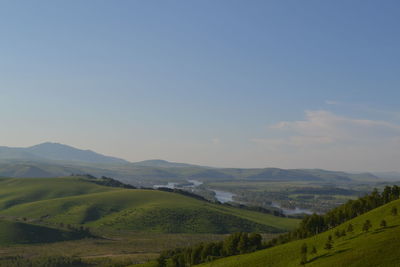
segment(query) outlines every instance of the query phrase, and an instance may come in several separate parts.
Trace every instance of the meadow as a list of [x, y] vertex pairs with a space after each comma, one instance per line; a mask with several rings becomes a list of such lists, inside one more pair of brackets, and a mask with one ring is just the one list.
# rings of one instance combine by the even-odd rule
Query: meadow
[[99, 180], [80, 176], [57, 178], [0, 178], [0, 262], [19, 255], [23, 259], [33, 259], [55, 255], [82, 260], [84, 264], [95, 264], [101, 266], [111, 266], [116, 263], [122, 266], [154, 260], [165, 249], [188, 246], [203, 242], [222, 240], [229, 233], [240, 231], [255, 231], [264, 233], [264, 239], [268, 240], [280, 233], [285, 232], [296, 227], [300, 220], [273, 216], [274, 215], [229, 206], [198, 199], [180, 194], [155, 190], [133, 189], [106, 186], [99, 184]]
[[[391, 214], [393, 207], [400, 208], [400, 199], [370, 211], [364, 214], [346, 222], [328, 231], [306, 239], [294, 241], [256, 252], [222, 259], [205, 264], [198, 265], [204, 267], [216, 267], [229, 266], [233, 267], [252, 266], [256, 267], [275, 266], [301, 266], [302, 255], [301, 250], [302, 245], [306, 244], [308, 249], [306, 266], [382, 266], [398, 266], [398, 248], [400, 245], [400, 216]], [[366, 231], [363, 230], [363, 226], [368, 219], [371, 223], [372, 227]], [[328, 239], [330, 235], [333, 241], [331, 249], [325, 249]], [[335, 232], [339, 231], [346, 231], [346, 236], [337, 236]], [[347, 230], [350, 224], [353, 226], [353, 231], [349, 232]], [[313, 245], [316, 249], [316, 253], [311, 253]], [[387, 222], [386, 226], [381, 225], [383, 219]]]

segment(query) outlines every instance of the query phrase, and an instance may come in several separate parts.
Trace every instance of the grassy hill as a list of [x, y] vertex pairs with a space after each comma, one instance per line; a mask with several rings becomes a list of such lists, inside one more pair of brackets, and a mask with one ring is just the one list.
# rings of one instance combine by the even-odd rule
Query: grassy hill
[[[274, 266], [300, 266], [301, 257], [300, 250], [303, 243], [307, 243], [309, 253], [312, 246], [316, 247], [318, 253], [310, 255], [308, 252], [308, 261], [306, 266], [358, 266], [362, 267], [369, 266], [399, 266], [399, 257], [398, 253], [400, 245], [400, 215], [394, 216], [391, 213], [392, 207], [400, 208], [400, 200], [396, 200], [357, 217], [335, 228], [321, 234], [302, 240], [295, 241], [253, 253], [230, 257], [222, 259], [207, 264], [199, 265], [205, 267], [229, 267], [252, 266], [257, 267]], [[345, 234], [347, 236], [335, 237], [336, 230], [346, 230], [349, 224], [354, 225], [354, 232]], [[330, 234], [333, 238], [333, 248], [330, 250], [323, 249]], [[372, 228], [367, 232], [362, 231], [362, 226], [366, 220], [370, 220], [372, 224]], [[383, 219], [387, 221], [387, 227], [381, 227], [380, 223]]]
[[11, 218], [20, 217], [26, 217], [28, 221], [46, 223], [57, 225], [63, 224], [82, 225], [94, 228], [105, 228], [113, 230], [123, 230], [170, 233], [227, 233], [239, 231], [252, 231], [273, 233], [286, 231], [297, 226], [298, 220], [278, 217], [267, 214], [206, 202], [178, 194], [153, 190], [127, 189], [108, 187], [96, 184], [89, 179], [82, 177], [67, 177], [65, 178], [40, 178], [36, 179], [22, 178], [6, 178], [0, 179], [0, 215]]
[[51, 228], [43, 226], [20, 222], [16, 222], [4, 220], [0, 220], [0, 245], [8, 245], [17, 243], [20, 244], [46, 243], [50, 243], [60, 241], [80, 239], [80, 238], [84, 237], [76, 232]]

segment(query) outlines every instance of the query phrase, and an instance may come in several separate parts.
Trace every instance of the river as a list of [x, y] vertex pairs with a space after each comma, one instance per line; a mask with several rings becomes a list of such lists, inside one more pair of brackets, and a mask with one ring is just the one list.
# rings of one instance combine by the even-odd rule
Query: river
[[283, 208], [280, 204], [276, 202], [272, 202], [272, 207], [279, 208], [281, 211], [282, 209], [283, 214], [288, 215], [305, 214], [311, 214], [314, 212], [308, 209], [304, 209], [296, 207], [293, 209]]
[[225, 191], [218, 190], [212, 189], [208, 189], [215, 193], [215, 197], [219, 202], [224, 203], [228, 202], [232, 202], [234, 201], [233, 198], [235, 195], [235, 194]]
[[[162, 187], [166, 188], [175, 189], [175, 188], [180, 189], [194, 188], [199, 186], [203, 184], [203, 182], [196, 180], [186, 180], [192, 185], [187, 185], [180, 187], [178, 183], [173, 182], [169, 182], [165, 185], [154, 185], [153, 188], [157, 189]], [[233, 198], [235, 194], [225, 191], [217, 190], [209, 188], [208, 190], [212, 191], [215, 193], [215, 197], [219, 202], [224, 203], [229, 202], [233, 202]]]
[[[155, 185], [152, 187], [156, 189], [162, 187], [173, 189], [177, 188], [178, 189], [186, 189], [190, 188], [192, 189], [199, 186], [203, 184], [203, 182], [196, 180], [186, 180], [192, 185], [179, 186], [179, 183], [173, 182], [169, 182], [165, 185]], [[306, 214], [311, 214], [314, 213], [310, 210], [296, 207], [293, 209], [283, 208], [280, 204], [276, 202], [272, 202], [272, 207], [279, 208], [285, 215]], [[210, 188], [206, 188], [209, 190], [214, 192], [216, 200], [217, 200], [222, 203], [233, 202], [233, 197], [234, 199], [235, 194], [226, 191], [218, 190]]]
[[[215, 193], [215, 197], [219, 202], [224, 203], [229, 202], [233, 202], [233, 198], [235, 195], [235, 194], [225, 191], [217, 190], [209, 188], [211, 189], [208, 189], [212, 191]], [[195, 180], [186, 180], [191, 183], [193, 184], [189, 187], [194, 188], [199, 186], [204, 183], [203, 182]]]

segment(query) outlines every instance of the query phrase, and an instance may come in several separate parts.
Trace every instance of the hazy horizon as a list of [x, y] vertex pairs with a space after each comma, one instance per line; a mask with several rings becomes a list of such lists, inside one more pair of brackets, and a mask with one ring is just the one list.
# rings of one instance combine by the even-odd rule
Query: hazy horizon
[[141, 1], [124, 2], [102, 1], [68, 1], [55, 3], [51, 1], [5, 1], [0, 4], [0, 31], [6, 41], [0, 43], [0, 98], [1, 146], [26, 147], [45, 142], [56, 142], [136, 162], [151, 159], [156, 159], [219, 167], [241, 167], [314, 168], [348, 171], [400, 171], [400, 110], [399, 106], [400, 92], [400, 41], [398, 12], [400, 5], [397, 1], [387, 1], [383, 4], [375, 1], [330, 2], [268, 1], [206, 1], [196, 2], [174, 1], [163, 2]]

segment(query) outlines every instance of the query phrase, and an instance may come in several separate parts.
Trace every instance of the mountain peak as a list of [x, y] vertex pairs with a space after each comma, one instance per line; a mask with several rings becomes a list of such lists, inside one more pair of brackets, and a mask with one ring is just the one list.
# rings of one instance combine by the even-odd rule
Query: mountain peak
[[28, 149], [37, 148], [67, 148], [81, 150], [76, 148], [75, 148], [71, 146], [60, 143], [54, 142], [45, 142], [29, 147], [28, 148]]
[[83, 150], [72, 147], [64, 144], [51, 142], [45, 142], [40, 144], [25, 148], [8, 148], [7, 150], [3, 149], [2, 153], [0, 153], [0, 159], [15, 159], [43, 161], [44, 160], [58, 161], [77, 162], [89, 163], [112, 164], [124, 164], [129, 163], [128, 161], [118, 158], [107, 156], [94, 152], [90, 150]]

